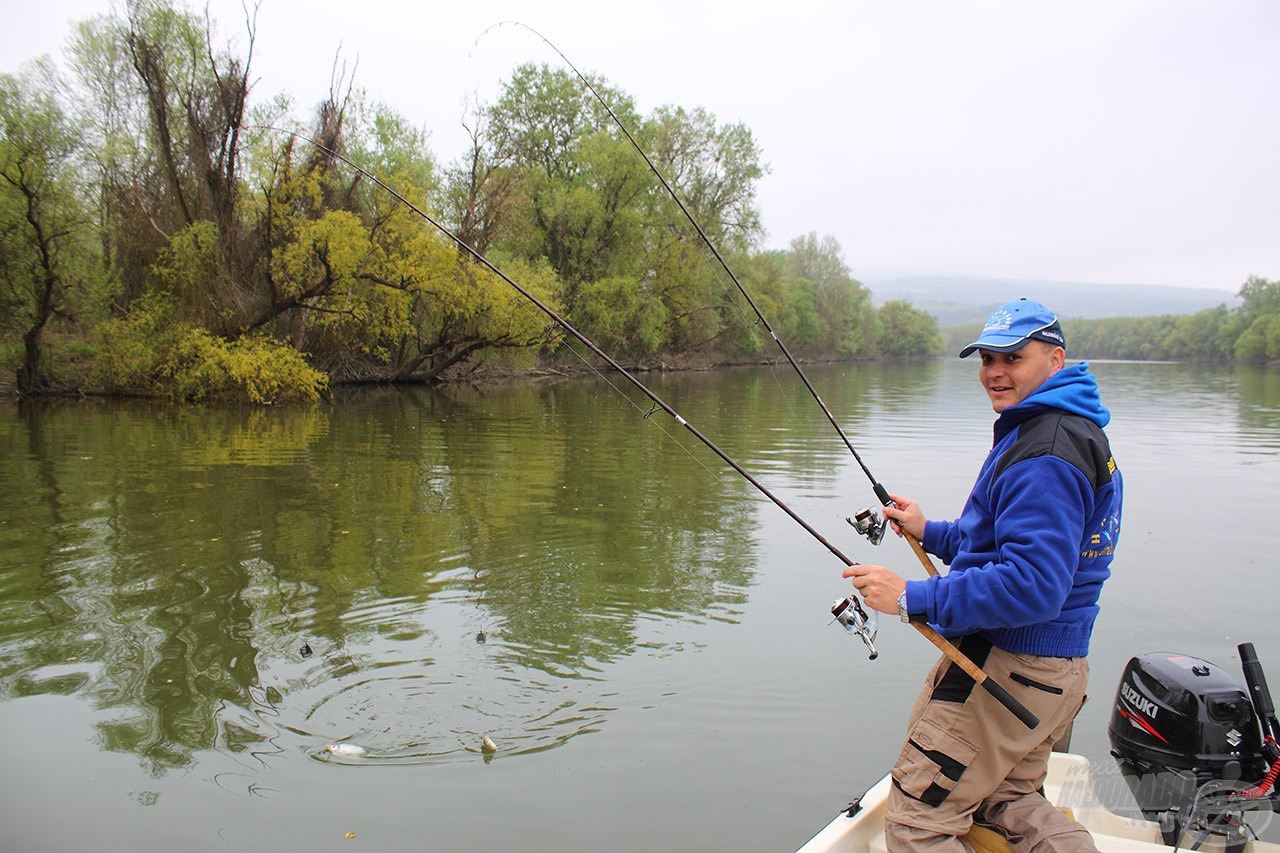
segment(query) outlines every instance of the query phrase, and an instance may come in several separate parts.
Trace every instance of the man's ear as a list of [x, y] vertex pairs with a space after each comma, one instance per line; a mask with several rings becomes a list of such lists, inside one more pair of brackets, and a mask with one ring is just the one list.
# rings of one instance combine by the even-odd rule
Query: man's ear
[[1051, 355], [1051, 362], [1054, 373], [1063, 368], [1065, 364], [1065, 349], [1061, 346], [1054, 346]]

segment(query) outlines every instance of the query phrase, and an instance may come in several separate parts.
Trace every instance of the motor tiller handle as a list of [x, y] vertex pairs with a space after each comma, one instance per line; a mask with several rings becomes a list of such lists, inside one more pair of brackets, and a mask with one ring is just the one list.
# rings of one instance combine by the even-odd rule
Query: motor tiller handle
[[1277, 720], [1273, 701], [1268, 687], [1263, 669], [1252, 643], [1243, 643], [1238, 646], [1243, 671], [1253, 706], [1258, 716], [1273, 737], [1280, 739], [1280, 725]]

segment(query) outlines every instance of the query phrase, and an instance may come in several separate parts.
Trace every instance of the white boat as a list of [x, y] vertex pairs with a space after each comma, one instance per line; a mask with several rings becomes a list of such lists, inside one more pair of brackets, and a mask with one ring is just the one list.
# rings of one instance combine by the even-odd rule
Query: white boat
[[[1176, 848], [1165, 844], [1159, 825], [1151, 821], [1119, 815], [1099, 802], [1094, 783], [1092, 763], [1082, 756], [1068, 753], [1052, 753], [1045, 788], [1045, 795], [1060, 808], [1069, 809], [1072, 816], [1089, 830], [1100, 853], [1141, 853], [1145, 851], [1169, 851]], [[856, 807], [847, 808], [799, 849], [800, 853], [866, 853], [870, 851], [886, 851], [884, 836], [884, 816], [891, 780], [887, 775], [859, 798]], [[1007, 845], [995, 832], [976, 826], [967, 840], [976, 851], [1009, 850]], [[1245, 845], [1245, 853], [1280, 853], [1280, 844], [1252, 840]], [[1221, 837], [1211, 835], [1198, 849], [1216, 851], [1226, 850]], [[1189, 833], [1179, 849], [1190, 850], [1197, 834]]]
[[[1210, 662], [1182, 654], [1148, 653], [1131, 659], [1121, 679], [1108, 729], [1114, 761], [1096, 765], [1081, 755], [1051, 752], [1044, 789], [1045, 797], [1089, 830], [1100, 853], [1198, 849], [1231, 853], [1280, 853], [1280, 844], [1258, 839], [1280, 809], [1280, 794], [1274, 789], [1280, 770], [1280, 723], [1251, 643], [1238, 646], [1248, 690]], [[883, 824], [892, 781], [888, 774], [798, 849], [802, 853], [859, 853], [886, 850]], [[979, 853], [1010, 850], [1003, 837], [993, 830], [976, 825], [965, 839]]]

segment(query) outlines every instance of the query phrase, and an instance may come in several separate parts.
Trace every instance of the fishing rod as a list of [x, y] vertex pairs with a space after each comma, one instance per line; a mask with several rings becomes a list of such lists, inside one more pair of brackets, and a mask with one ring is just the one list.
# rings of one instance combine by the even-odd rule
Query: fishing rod
[[[521, 22], [512, 20], [493, 25], [485, 31], [509, 24], [526, 29], [545, 43], [562, 59], [602, 107], [642, 158], [737, 288], [814, 399], [869, 481], [877, 498], [883, 506], [893, 506], [894, 502], [885, 487], [876, 479], [855, 448], [851, 441], [789, 349], [775, 331], [757, 304], [697, 220], [595, 86], [554, 43], [535, 29]], [[879, 544], [886, 529], [886, 523], [877, 510], [866, 507], [845, 520], [874, 545]], [[938, 571], [917, 537], [895, 525], [930, 575], [937, 575]]]
[[[287, 134], [308, 143], [329, 156], [345, 164], [404, 204], [477, 262], [500, 278], [626, 379], [658, 408], [670, 416], [791, 518], [847, 566], [857, 565], [722, 449], [689, 422], [653, 391], [539, 298], [510, 277], [481, 253], [382, 180], [343, 155], [317, 141], [290, 130], [271, 127], [275, 131]], [[911, 622], [914, 627], [1030, 729], [1034, 729], [1039, 723], [1038, 718], [996, 682], [954, 645], [926, 623]], [[867, 615], [856, 596], [850, 595], [847, 600], [855, 612], [840, 621], [865, 641], [871, 661], [879, 657], [874, 645], [876, 625]]]

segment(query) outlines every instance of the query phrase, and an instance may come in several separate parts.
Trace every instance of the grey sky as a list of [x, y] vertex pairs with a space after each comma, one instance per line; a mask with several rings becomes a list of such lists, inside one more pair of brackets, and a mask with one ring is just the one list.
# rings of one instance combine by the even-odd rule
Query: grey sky
[[[466, 150], [459, 120], [469, 93], [491, 101], [515, 64], [559, 60], [536, 36], [517, 28], [486, 29], [504, 20], [519, 20], [547, 36], [582, 70], [598, 73], [632, 95], [645, 113], [664, 103], [705, 107], [723, 122], [742, 121], [752, 129], [772, 170], [758, 191], [771, 248], [809, 231], [836, 236], [856, 276], [906, 271], [1112, 283], [1148, 283], [1236, 290], [1250, 274], [1280, 279], [1280, 50], [1280, 4], [1271, 0], [1076, 0], [1065, 2], [930, 0], [815, 2], [656, 0], [641, 4], [606, 4], [593, 0], [431, 2], [262, 0], [254, 61], [259, 99], [288, 91], [303, 116], [326, 92], [336, 49], [357, 66], [357, 84], [431, 132], [431, 148], [446, 163]], [[8, 71], [41, 51], [59, 55], [71, 21], [111, 8], [108, 0], [45, 0], [7, 9], [0, 41], [0, 69]], [[246, 44], [239, 0], [210, 0], [222, 34]]]

